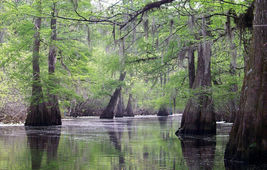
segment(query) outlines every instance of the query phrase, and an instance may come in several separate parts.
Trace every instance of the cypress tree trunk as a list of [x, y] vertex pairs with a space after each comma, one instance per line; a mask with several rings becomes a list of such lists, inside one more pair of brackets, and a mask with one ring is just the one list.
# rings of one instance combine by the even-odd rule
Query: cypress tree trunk
[[[114, 115], [114, 110], [118, 99], [121, 92], [121, 86], [120, 86], [118, 87], [117, 87], [110, 100], [109, 103], [103, 112], [100, 116], [100, 119], [113, 119]], [[120, 74], [120, 79], [118, 79], [122, 82], [124, 79], [126, 75], [126, 72], [124, 72]]]
[[132, 94], [129, 94], [129, 97], [127, 105], [126, 112], [125, 116], [132, 117], [134, 117], [134, 115], [132, 107]]
[[53, 125], [60, 125], [62, 124], [61, 120], [61, 116], [58, 101], [58, 97], [54, 94], [53, 94], [52, 90], [56, 88], [57, 82], [57, 81], [54, 74], [55, 73], [56, 55], [57, 52], [55, 43], [57, 39], [57, 32], [56, 28], [57, 20], [55, 17], [56, 13], [57, 13], [56, 8], [56, 4], [54, 3], [52, 14], [53, 18], [51, 20], [51, 31], [52, 29], [51, 38], [51, 43], [49, 47], [48, 64], [49, 79], [48, 94], [48, 111], [50, 112], [51, 116], [51, 120]]
[[123, 117], [123, 116], [125, 109], [122, 96], [121, 91], [120, 92], [118, 101], [117, 106], [117, 108], [115, 113], [115, 117]]
[[[32, 94], [30, 106], [28, 114], [26, 120], [25, 125], [28, 126], [44, 126], [51, 125], [52, 123], [50, 118], [49, 113], [44, 102], [43, 94], [40, 76], [39, 58], [40, 58], [39, 52], [40, 48], [40, 33], [41, 21], [41, 17], [36, 17], [35, 22], [35, 32], [34, 37], [33, 52], [32, 61], [33, 73], [32, 90]], [[42, 10], [41, 4], [41, 0], [39, 0], [38, 3], [38, 10], [41, 14], [41, 8]]]
[[[188, 67], [189, 83], [189, 88], [192, 89], [195, 78], [195, 54], [194, 56], [195, 49], [192, 48], [194, 47], [190, 47], [188, 51]], [[196, 34], [194, 33], [195, 25], [195, 20], [194, 15], [190, 15], [192, 16], [190, 17], [188, 23], [189, 29], [191, 34]], [[199, 39], [199, 37], [195, 35], [195, 39]]]
[[188, 66], [189, 82], [189, 87], [190, 89], [194, 86], [193, 85], [195, 78], [195, 61], [194, 50], [192, 49], [191, 48], [188, 52]]
[[225, 151], [226, 166], [228, 166], [229, 160], [239, 160], [249, 163], [267, 163], [267, 49], [266, 45], [267, 39], [267, 31], [266, 27], [267, 21], [267, 17], [266, 13], [267, 7], [267, 0], [256, 0], [254, 3], [255, 7], [255, 11], [253, 25], [253, 34], [252, 43], [246, 70], [241, 94], [239, 110], [236, 117], [235, 122], [230, 134], [230, 138]]
[[166, 105], [161, 105], [157, 114], [157, 116], [168, 116], [169, 115]]
[[198, 53], [198, 57], [197, 72], [193, 85], [192, 89], [199, 89], [200, 91], [195, 93], [193, 97], [190, 98], [187, 104], [182, 117], [181, 127], [179, 129], [176, 133], [176, 135], [181, 134], [196, 134], [201, 135], [216, 134], [216, 127], [215, 114], [213, 110], [213, 106], [210, 88], [211, 86], [211, 73], [210, 68], [211, 46], [211, 42], [203, 42], [199, 47]]

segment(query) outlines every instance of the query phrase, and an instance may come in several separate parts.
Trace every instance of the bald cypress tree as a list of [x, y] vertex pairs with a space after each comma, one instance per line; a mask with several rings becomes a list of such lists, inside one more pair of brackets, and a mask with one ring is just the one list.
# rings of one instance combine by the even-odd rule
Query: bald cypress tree
[[[40, 32], [41, 24], [42, 20], [41, 17], [36, 17], [35, 20], [34, 28], [35, 30], [33, 47], [32, 62], [32, 67], [33, 71], [32, 76], [32, 93], [30, 106], [28, 114], [26, 120], [25, 125], [28, 126], [41, 126], [52, 125], [48, 110], [45, 104], [41, 82], [40, 73], [40, 67], [39, 63], [40, 55], [40, 41], [41, 43]], [[37, 4], [37, 9], [41, 16], [42, 9], [41, 0], [38, 0], [36, 6]]]
[[266, 45], [267, 39], [267, 31], [266, 27], [267, 21], [267, 17], [266, 13], [267, 7], [267, 0], [256, 0], [254, 2], [255, 8], [253, 26], [253, 36], [245, 71], [245, 75], [242, 88], [240, 102], [239, 110], [237, 113], [235, 121], [230, 134], [230, 138], [225, 153], [225, 160], [232, 160], [245, 161], [249, 163], [267, 163], [267, 90], [267, 49]]

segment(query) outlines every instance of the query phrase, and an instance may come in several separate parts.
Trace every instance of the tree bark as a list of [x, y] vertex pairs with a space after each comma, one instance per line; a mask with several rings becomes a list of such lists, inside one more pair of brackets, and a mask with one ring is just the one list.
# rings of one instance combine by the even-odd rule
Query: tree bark
[[195, 78], [195, 61], [194, 50], [192, 49], [191, 48], [188, 52], [188, 66], [189, 82], [189, 87], [190, 89], [194, 86], [193, 85]]
[[122, 96], [121, 91], [120, 92], [118, 101], [117, 106], [117, 108], [115, 113], [115, 117], [123, 117], [123, 116], [125, 109]]
[[127, 105], [126, 112], [125, 116], [132, 117], [134, 117], [134, 115], [132, 107], [132, 94], [129, 94], [129, 97]]
[[215, 114], [213, 110], [213, 105], [210, 87], [211, 87], [211, 73], [210, 69], [211, 47], [211, 42], [205, 41], [199, 45], [198, 56], [197, 72], [192, 88], [199, 91], [194, 94], [194, 96], [190, 98], [187, 104], [182, 117], [181, 127], [179, 129], [176, 133], [176, 135], [181, 134], [188, 134], [209, 135], [216, 134], [216, 125]]
[[61, 116], [59, 107], [58, 98], [52, 91], [55, 89], [57, 84], [58, 84], [54, 73], [55, 73], [55, 66], [56, 62], [57, 48], [55, 44], [55, 43], [57, 39], [57, 19], [55, 18], [56, 12], [57, 14], [56, 8], [56, 4], [54, 3], [52, 14], [53, 18], [51, 20], [51, 28], [52, 32], [51, 35], [51, 43], [49, 47], [48, 64], [49, 79], [48, 94], [48, 102], [47, 107], [49, 112], [50, 112], [52, 124], [55, 125], [60, 125], [62, 124], [61, 120]]
[[225, 151], [226, 166], [230, 165], [232, 160], [244, 161], [247, 163], [267, 163], [267, 44], [266, 46], [267, 38], [267, 31], [266, 27], [267, 21], [267, 17], [266, 13], [267, 7], [267, 1], [263, 0], [254, 0], [255, 10], [253, 25], [253, 34], [252, 43], [246, 70], [241, 95], [239, 109], [233, 126], [230, 134], [230, 138]]
[[[44, 100], [41, 82], [40, 75], [39, 59], [40, 57], [39, 51], [40, 49], [40, 33], [41, 21], [41, 17], [37, 17], [35, 20], [35, 29], [34, 40], [33, 49], [32, 64], [33, 72], [32, 89], [32, 93], [31, 102], [28, 114], [25, 123], [26, 126], [43, 126], [52, 125], [52, 124], [49, 113], [44, 102]], [[37, 7], [40, 13], [42, 8], [41, 5], [41, 0], [39, 0], [38, 3], [38, 7]]]
[[[114, 110], [119, 96], [121, 91], [121, 86], [120, 86], [118, 87], [117, 87], [110, 100], [109, 103], [103, 112], [100, 116], [100, 119], [113, 119], [114, 115]], [[121, 83], [124, 79], [126, 75], [126, 72], [124, 72], [120, 74], [120, 78], [119, 80]]]

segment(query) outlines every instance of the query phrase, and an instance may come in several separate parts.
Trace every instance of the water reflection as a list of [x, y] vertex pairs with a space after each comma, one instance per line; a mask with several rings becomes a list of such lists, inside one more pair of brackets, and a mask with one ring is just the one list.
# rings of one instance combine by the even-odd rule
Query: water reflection
[[30, 149], [31, 157], [31, 161], [32, 169], [35, 170], [41, 169], [42, 162], [44, 153], [46, 153], [46, 164], [45, 166], [50, 168], [53, 169], [59, 169], [57, 161], [57, 153], [61, 132], [61, 128], [59, 127], [48, 129], [43, 127], [41, 128], [25, 127], [29, 149]]
[[[179, 126], [181, 116], [155, 117], [145, 117], [123, 118], [111, 120], [102, 120], [93, 117], [87, 118], [76, 118], [63, 121], [62, 127], [36, 128], [12, 127], [0, 128], [0, 169], [42, 169], [51, 170], [58, 169], [63, 170], [96, 169], [161, 169], [165, 170], [174, 169], [182, 170], [191, 169], [224, 169], [223, 155], [228, 136], [225, 135], [228, 128], [222, 125], [216, 139], [211, 138], [199, 139], [184, 139], [181, 141], [175, 136], [175, 132]], [[215, 154], [215, 144], [217, 145]]]
[[184, 158], [189, 169], [190, 170], [198, 170], [203, 169], [208, 170], [212, 170], [214, 166], [214, 162], [216, 146], [216, 142], [215, 139], [211, 138], [206, 139], [202, 138], [194, 138], [186, 137], [181, 139], [181, 143], [182, 151]]
[[170, 123], [172, 122], [167, 120], [169, 120], [169, 118], [165, 116], [160, 116], [162, 117], [158, 117], [158, 119], [161, 131], [160, 132], [162, 139], [166, 141], [169, 140], [170, 136], [168, 129], [167, 131], [163, 129], [166, 129], [168, 124], [166, 123]]
[[159, 118], [158, 116], [158, 119], [160, 126], [162, 129], [166, 128], [167, 124], [168, 117], [164, 116], [160, 116]]
[[119, 164], [118, 169], [123, 169], [125, 161], [122, 151], [121, 142], [122, 135], [123, 133], [123, 128], [125, 127], [121, 126], [122, 129], [118, 130], [119, 129], [115, 128], [115, 124], [112, 124], [114, 125], [110, 127], [106, 127], [106, 129], [108, 133], [110, 141], [114, 146], [115, 148], [119, 153], [118, 152], [119, 158]]
[[134, 130], [133, 127], [133, 121], [134, 120], [130, 119], [128, 120], [127, 121], [127, 125], [128, 139], [131, 140], [132, 138], [132, 131]]

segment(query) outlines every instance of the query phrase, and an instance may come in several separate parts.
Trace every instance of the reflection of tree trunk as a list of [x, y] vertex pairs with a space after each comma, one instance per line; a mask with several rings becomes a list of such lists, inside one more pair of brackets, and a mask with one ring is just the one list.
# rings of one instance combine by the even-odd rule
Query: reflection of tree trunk
[[211, 72], [210, 68], [211, 46], [211, 42], [204, 42], [199, 46], [198, 57], [197, 74], [193, 85], [193, 89], [200, 90], [198, 93], [194, 94], [194, 96], [190, 98], [187, 104], [183, 114], [181, 125], [180, 129], [175, 133], [178, 134], [216, 134], [216, 127], [215, 114], [213, 110], [213, 105], [210, 88], [211, 84]]
[[130, 119], [128, 120], [127, 121], [127, 129], [129, 141], [131, 141], [132, 137], [132, 132], [133, 128], [132, 130], [133, 126], [132, 123], [133, 125], [133, 121], [134, 120]]
[[203, 169], [208, 170], [212, 170], [214, 165], [215, 152], [216, 148], [216, 142], [214, 141], [208, 141], [201, 139], [187, 138], [181, 140], [182, 152], [185, 160], [189, 169], [190, 170]]
[[226, 148], [225, 155], [225, 160], [240, 160], [249, 163], [267, 163], [267, 49], [267, 30], [265, 25], [267, 24], [267, 17], [266, 13], [267, 7], [267, 0], [254, 0], [255, 10], [253, 25], [253, 37], [249, 57], [246, 66], [245, 76], [241, 93], [239, 110], [230, 134], [230, 138]]
[[[35, 22], [35, 31], [34, 38], [33, 51], [32, 62], [33, 72], [32, 89], [32, 93], [31, 102], [28, 115], [27, 116], [25, 123], [26, 126], [43, 126], [52, 125], [51, 119], [48, 111], [44, 102], [44, 100], [41, 82], [40, 73], [39, 59], [40, 57], [39, 50], [40, 52], [40, 35], [41, 21], [41, 17], [36, 17]], [[42, 9], [41, 4], [41, 0], [39, 0], [37, 4], [38, 4], [37, 8], [40, 14]]]
[[52, 29], [51, 38], [51, 43], [49, 47], [48, 64], [49, 79], [48, 94], [48, 101], [47, 108], [51, 115], [51, 120], [53, 125], [61, 125], [61, 118], [58, 100], [58, 97], [52, 92], [56, 87], [57, 83], [58, 85], [54, 72], [55, 74], [56, 55], [57, 52], [55, 43], [57, 39], [57, 32], [56, 28], [57, 20], [55, 17], [55, 16], [57, 13], [56, 9], [56, 5], [54, 2], [53, 7], [52, 15], [53, 17], [51, 20], [51, 31]]
[[31, 154], [31, 158], [32, 168], [33, 170], [37, 170], [41, 168], [41, 165], [43, 153], [45, 149], [47, 141], [46, 137], [40, 136], [35, 135], [27, 134], [28, 141], [30, 149]]
[[121, 140], [123, 132], [122, 130], [124, 129], [116, 130], [115, 131], [114, 125], [111, 127], [107, 128], [108, 134], [111, 142], [114, 146], [115, 148], [119, 153], [119, 166], [118, 168], [119, 170], [124, 169], [124, 165], [125, 161], [122, 151], [121, 144]]
[[57, 156], [58, 147], [61, 134], [61, 129], [53, 131], [53, 136], [49, 136], [48, 138], [47, 149], [47, 164], [49, 165], [51, 163], [52, 163], [51, 165], [53, 165], [53, 169], [59, 169], [58, 164], [59, 163], [54, 163], [52, 162], [57, 161], [58, 157]]
[[167, 131], [165, 130], [167, 126], [167, 121], [168, 123], [167, 119], [168, 121], [168, 117], [164, 116], [165, 117], [158, 117], [158, 119], [160, 127], [161, 131], [160, 129], [160, 134], [163, 140], [168, 141], [169, 139], [169, 131]]
[[132, 117], [134, 117], [132, 106], [132, 94], [129, 94], [129, 97], [127, 105], [126, 112], [125, 116]]
[[116, 149], [120, 152], [121, 152], [121, 146], [120, 139], [118, 135], [119, 135], [116, 131], [114, 127], [114, 126], [108, 129], [108, 133], [110, 140], [111, 141], [115, 148]]
[[166, 128], [168, 117], [158, 117], [158, 119], [161, 129], [162, 129]]
[[[121, 91], [121, 86], [120, 86], [118, 87], [117, 87], [110, 100], [109, 103], [103, 112], [100, 116], [100, 119], [113, 119], [114, 115], [114, 110], [119, 96]], [[120, 74], [120, 79], [119, 79], [121, 83], [123, 81], [126, 75], [126, 72], [124, 72]]]
[[117, 105], [116, 114], [115, 112], [115, 117], [123, 117], [124, 112], [125, 110], [123, 101], [123, 97], [120, 91], [118, 102]]
[[[56, 161], [57, 159], [57, 152], [60, 136], [61, 130], [57, 128], [58, 129], [53, 129], [53, 133], [42, 134], [45, 133], [41, 130], [43, 129], [38, 129], [26, 128], [25, 131], [26, 129], [27, 138], [31, 154], [32, 169], [36, 170], [41, 168], [41, 164], [44, 150], [45, 151], [47, 151], [47, 163], [49, 167], [49, 168], [58, 169], [58, 163], [53, 163], [52, 162]], [[50, 164], [54, 166], [52, 168], [49, 164], [52, 163], [53, 164]]]

